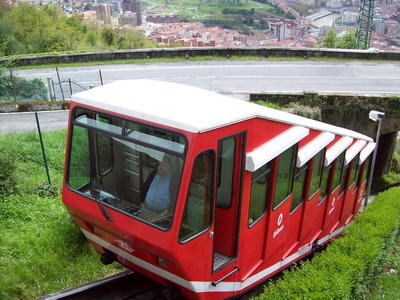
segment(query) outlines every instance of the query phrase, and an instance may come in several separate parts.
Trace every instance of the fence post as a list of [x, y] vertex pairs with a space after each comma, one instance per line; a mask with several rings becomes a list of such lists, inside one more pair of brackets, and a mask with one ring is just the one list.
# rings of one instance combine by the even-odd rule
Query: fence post
[[48, 167], [45, 151], [43, 141], [41, 132], [40, 125], [37, 112], [35, 112], [35, 116], [38, 130], [41, 146], [42, 152], [43, 155], [46, 172], [47, 173], [48, 183], [51, 184], [51, 182]]
[[49, 101], [52, 101], [53, 100], [52, 89], [52, 79], [51, 77], [47, 77], [47, 83], [48, 91], [47, 96]]
[[100, 77], [101, 85], [103, 85], [103, 81], [101, 69], [99, 69], [99, 73]]
[[70, 97], [73, 93], [72, 90], [71, 80], [69, 77], [68, 81], [69, 80], [70, 93]]
[[65, 101], [65, 99], [63, 91], [62, 84], [60, 78], [59, 72], [57, 67], [56, 66], [56, 70], [58, 78], [59, 83], [62, 96], [63, 101]]

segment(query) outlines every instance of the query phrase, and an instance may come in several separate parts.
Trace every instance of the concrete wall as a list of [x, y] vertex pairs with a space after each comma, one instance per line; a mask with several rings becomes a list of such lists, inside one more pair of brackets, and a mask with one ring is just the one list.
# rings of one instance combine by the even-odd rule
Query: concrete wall
[[0, 64], [6, 65], [11, 63], [14, 66], [29, 66], [45, 64], [68, 63], [74, 63], [96, 61], [108, 61], [126, 59], [172, 58], [175, 57], [182, 57], [189, 58], [193, 56], [220, 56], [224, 57], [237, 56], [256, 56], [267, 57], [271, 56], [311, 58], [314, 57], [326, 57], [346, 59], [383, 60], [396, 61], [400, 61], [400, 52], [383, 52], [376, 50], [353, 50], [343, 49], [289, 48], [239, 48], [241, 47], [229, 48], [206, 47], [202, 48], [164, 48], [144, 49], [122, 50], [91, 52], [62, 54], [36, 55], [14, 58], [4, 58], [0, 59]]

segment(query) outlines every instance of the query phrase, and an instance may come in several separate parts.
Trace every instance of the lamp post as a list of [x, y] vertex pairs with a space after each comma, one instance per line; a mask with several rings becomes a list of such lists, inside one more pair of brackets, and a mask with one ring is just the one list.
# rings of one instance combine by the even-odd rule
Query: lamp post
[[370, 168], [369, 180], [368, 182], [367, 191], [365, 197], [365, 201], [364, 206], [368, 206], [368, 200], [370, 193], [372, 182], [373, 174], [376, 158], [378, 145], [379, 143], [379, 139], [380, 133], [381, 123], [385, 115], [385, 113], [384, 112], [376, 111], [372, 110], [374, 111], [370, 111], [369, 115], [369, 119], [370, 119], [374, 121], [378, 121], [378, 126], [375, 143], [376, 143], [375, 148], [373, 154], [372, 162]]

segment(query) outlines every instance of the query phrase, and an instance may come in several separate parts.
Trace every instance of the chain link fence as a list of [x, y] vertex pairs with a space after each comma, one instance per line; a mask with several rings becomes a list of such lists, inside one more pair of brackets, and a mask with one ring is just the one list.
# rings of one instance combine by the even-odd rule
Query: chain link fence
[[[15, 75], [16, 72], [11, 69], [0, 69], [0, 102], [40, 101], [70, 100], [72, 94], [89, 89], [92, 86], [87, 86], [70, 78], [64, 78], [60, 74], [57, 67], [55, 69], [54, 76], [44, 79], [38, 78], [30, 79], [26, 79]], [[101, 79], [101, 71], [99, 71], [100, 81]]]
[[63, 168], [65, 152], [65, 145], [68, 116], [68, 111], [44, 111], [40, 112], [8, 113], [0, 113], [0, 153], [6, 153], [6, 159], [14, 159], [18, 161], [17, 168], [23, 168], [26, 172], [32, 174], [19, 174], [17, 184], [24, 189], [33, 190], [41, 186], [51, 185], [56, 184], [59, 188], [62, 180]]

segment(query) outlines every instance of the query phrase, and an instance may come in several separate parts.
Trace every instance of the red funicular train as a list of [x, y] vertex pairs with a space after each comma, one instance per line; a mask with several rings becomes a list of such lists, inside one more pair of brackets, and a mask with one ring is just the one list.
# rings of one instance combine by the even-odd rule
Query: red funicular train
[[76, 94], [71, 99], [63, 201], [87, 239], [100, 254], [102, 263], [116, 261], [169, 287], [179, 288], [183, 296], [189, 299], [225, 299], [242, 293], [296, 261], [339, 234], [359, 211], [365, 189], [369, 158], [375, 146], [372, 139], [359, 133], [196, 88], [167, 82], [147, 80], [128, 80], [115, 82]]

